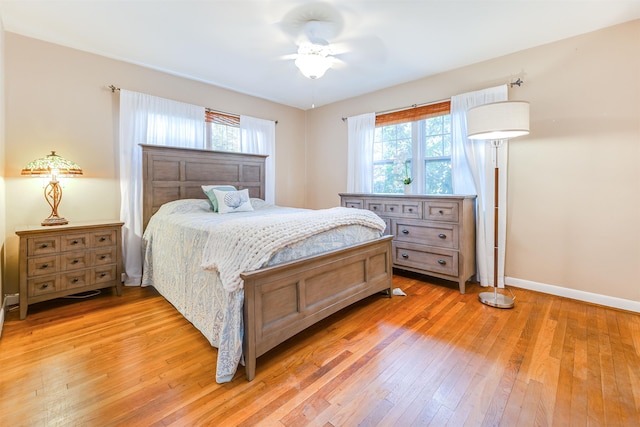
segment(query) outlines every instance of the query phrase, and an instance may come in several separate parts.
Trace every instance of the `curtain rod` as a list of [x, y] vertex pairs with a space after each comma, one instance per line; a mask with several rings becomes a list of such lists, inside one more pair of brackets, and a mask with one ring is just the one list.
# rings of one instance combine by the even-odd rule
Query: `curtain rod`
[[[415, 108], [430, 105], [436, 104], [450, 100], [448, 99], [440, 99], [442, 100], [433, 101], [425, 103], [417, 104], [413, 104], [409, 106], [401, 107], [396, 108], [377, 112], [375, 112], [376, 115], [380, 115], [385, 114], [401, 111], [407, 110], [411, 108]], [[343, 122], [347, 120], [349, 118], [345, 117], [341, 118]]]
[[[210, 112], [212, 112], [226, 115], [240, 117], [240, 114], [225, 112], [205, 107], [205, 111]], [[113, 85], [106, 86], [113, 92], [111, 93], [115, 93], [115, 91], [119, 91], [122, 89], [112, 84]], [[276, 125], [278, 124], [278, 120], [273, 120]]]
[[[431, 102], [419, 104], [413, 104], [409, 106], [398, 108], [377, 112], [374, 113], [377, 115], [386, 114], [394, 112], [406, 110], [410, 108], [415, 108], [423, 106], [435, 104], [443, 102], [450, 100], [450, 98]], [[525, 82], [521, 78], [517, 78], [517, 80], [509, 83], [509, 85], [512, 89], [515, 85], [519, 87]], [[343, 117], [340, 119], [344, 122], [349, 118]]]

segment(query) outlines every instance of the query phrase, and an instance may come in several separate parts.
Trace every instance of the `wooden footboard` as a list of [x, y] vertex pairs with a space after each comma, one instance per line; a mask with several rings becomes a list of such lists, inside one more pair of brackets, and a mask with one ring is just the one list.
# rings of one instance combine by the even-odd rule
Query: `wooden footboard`
[[254, 378], [257, 358], [294, 335], [336, 312], [366, 297], [386, 289], [390, 298], [392, 285], [391, 236], [385, 236], [376, 240], [315, 256], [241, 275], [244, 281], [244, 332], [243, 349], [247, 378], [250, 382]]

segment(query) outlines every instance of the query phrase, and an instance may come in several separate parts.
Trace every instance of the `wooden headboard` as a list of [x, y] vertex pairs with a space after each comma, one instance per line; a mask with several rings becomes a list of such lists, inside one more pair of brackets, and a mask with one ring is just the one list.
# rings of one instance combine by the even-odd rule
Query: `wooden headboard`
[[199, 149], [182, 148], [141, 144], [142, 150], [143, 184], [143, 230], [150, 218], [159, 208], [163, 204], [174, 200], [185, 199], [203, 199], [207, 197], [200, 187], [204, 185], [232, 185], [239, 189], [248, 189], [250, 197], [265, 199], [265, 155], [224, 152]]

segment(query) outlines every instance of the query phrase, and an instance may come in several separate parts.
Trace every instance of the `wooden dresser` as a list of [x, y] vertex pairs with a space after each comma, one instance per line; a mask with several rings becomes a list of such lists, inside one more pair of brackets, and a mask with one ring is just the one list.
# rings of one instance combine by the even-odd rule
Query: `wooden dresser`
[[121, 232], [122, 222], [101, 221], [80, 223], [58, 226], [40, 226], [18, 227], [15, 232], [20, 238], [19, 248], [20, 302], [20, 320], [26, 317], [28, 305], [39, 302], [91, 290], [109, 287], [115, 287], [117, 295], [121, 295], [122, 258], [121, 241]]
[[393, 235], [393, 267], [457, 282], [461, 293], [465, 293], [465, 284], [475, 273], [475, 196], [368, 194], [359, 194], [341, 193], [341, 206], [366, 209], [376, 213], [388, 224], [385, 233]]

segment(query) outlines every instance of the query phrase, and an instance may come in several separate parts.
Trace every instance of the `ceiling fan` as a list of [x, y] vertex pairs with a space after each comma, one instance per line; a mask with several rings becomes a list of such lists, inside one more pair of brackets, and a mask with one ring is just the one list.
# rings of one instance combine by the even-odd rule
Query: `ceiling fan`
[[297, 55], [295, 53], [295, 64], [304, 76], [311, 79], [316, 79], [322, 77], [329, 68], [331, 68], [336, 59], [333, 55], [333, 51], [327, 39], [322, 36], [329, 33], [329, 28], [332, 27], [332, 23], [325, 21], [310, 20], [304, 23], [302, 33], [299, 39]]
[[[317, 79], [323, 76], [328, 69], [348, 63], [357, 61], [359, 56], [361, 62], [364, 56], [374, 57], [384, 50], [378, 38], [360, 37], [356, 39], [344, 40], [339, 39], [344, 27], [345, 16], [349, 19], [346, 8], [342, 13], [334, 6], [325, 2], [316, 2], [314, 3], [307, 3], [295, 8], [285, 15], [279, 26], [297, 46], [297, 53], [284, 56], [288, 59], [294, 59], [295, 64], [303, 75], [310, 79]], [[378, 53], [368, 55], [377, 49]], [[353, 55], [359, 51], [359, 55]]]

